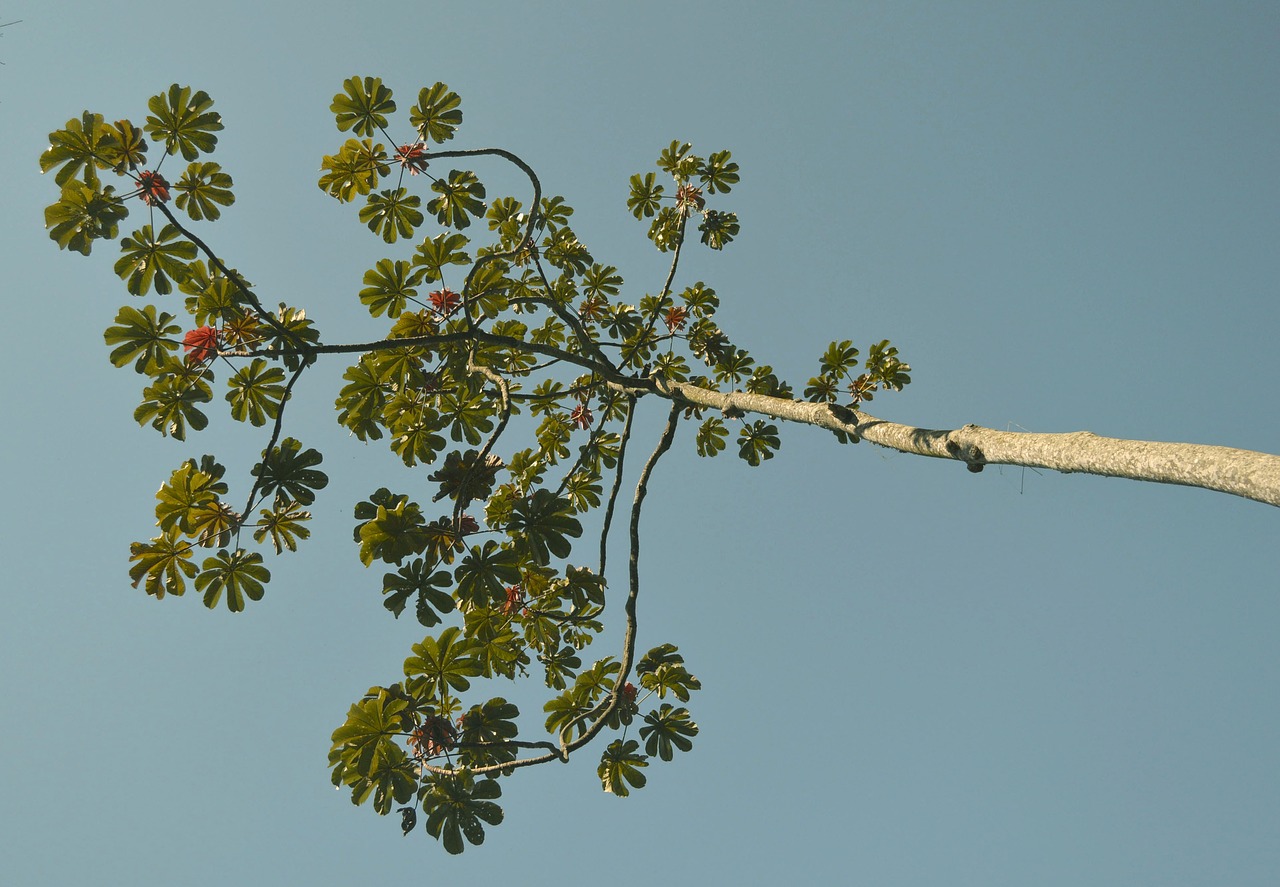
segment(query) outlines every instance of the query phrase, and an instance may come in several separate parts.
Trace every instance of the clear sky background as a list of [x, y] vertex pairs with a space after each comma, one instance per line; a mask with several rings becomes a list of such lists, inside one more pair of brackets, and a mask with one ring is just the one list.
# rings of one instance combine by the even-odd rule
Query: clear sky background
[[[373, 329], [355, 294], [385, 245], [314, 185], [321, 156], [342, 144], [327, 107], [346, 76], [381, 75], [407, 108], [419, 88], [441, 79], [464, 98], [457, 147], [502, 146], [517, 152], [577, 208], [574, 227], [598, 259], [620, 267], [634, 299], [660, 288], [665, 263], [625, 208], [626, 182], [674, 138], [734, 152], [744, 179], [723, 204], [741, 216], [743, 236], [720, 255], [692, 249], [680, 280], [714, 285], [728, 335], [802, 389], [830, 339], [893, 340], [914, 368], [914, 385], [870, 405], [878, 416], [934, 428], [966, 424], [1211, 443], [1279, 452], [1280, 6], [1270, 2], [870, 3], [149, 2], [5, 2], [0, 43], [0, 254], [3, 258], [3, 611], [0, 628], [0, 880], [15, 885], [485, 883], [982, 885], [1272, 885], [1280, 868], [1280, 569], [1277, 509], [1205, 491], [1008, 469], [972, 474], [957, 465], [839, 444], [814, 428], [786, 428], [781, 454], [762, 468], [697, 458], [688, 428], [655, 477], [646, 514], [640, 645], [676, 642], [705, 686], [691, 707], [703, 731], [690, 755], [649, 768], [650, 786], [625, 801], [600, 792], [593, 754], [504, 781], [507, 822], [459, 859], [332, 790], [324, 762], [332, 730], [368, 685], [391, 682], [421, 629], [381, 609], [381, 570], [362, 570], [350, 539], [351, 505], [377, 487], [424, 488], [424, 474], [350, 438], [333, 421], [339, 360], [303, 380], [287, 431], [324, 451], [332, 483], [318, 498], [311, 544], [275, 562], [267, 597], [242, 614], [206, 610], [196, 595], [156, 602], [128, 585], [128, 542], [151, 536], [153, 492], [183, 458], [211, 451], [240, 473], [265, 440], [214, 411], [217, 429], [182, 446], [132, 422], [141, 379], [109, 365], [101, 333], [129, 297], [104, 246], [88, 259], [56, 250], [41, 221], [55, 188], [36, 165], [49, 133], [85, 109], [141, 122], [147, 98], [177, 81], [210, 92], [227, 125], [214, 158], [236, 179], [238, 201], [207, 235], [265, 298], [305, 306], [333, 341]], [[497, 166], [476, 166], [494, 196], [520, 184]], [[665, 409], [647, 404], [636, 445], [650, 446]], [[531, 696], [525, 731], [543, 719]]]

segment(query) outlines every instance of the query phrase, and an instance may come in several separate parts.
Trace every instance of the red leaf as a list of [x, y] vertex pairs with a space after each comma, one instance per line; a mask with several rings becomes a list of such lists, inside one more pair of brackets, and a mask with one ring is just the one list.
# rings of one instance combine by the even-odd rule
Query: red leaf
[[139, 187], [139, 193], [143, 202], [148, 205], [153, 205], [157, 203], [166, 203], [169, 199], [170, 195], [168, 183], [158, 172], [144, 171], [137, 176], [137, 183]]
[[185, 335], [183, 341], [184, 348], [189, 354], [189, 358], [195, 362], [202, 362], [216, 356], [218, 348], [218, 332], [215, 328], [207, 326], [189, 331]]
[[399, 146], [395, 155], [395, 159], [408, 169], [411, 175], [416, 175], [426, 170], [428, 163], [425, 157], [425, 151], [422, 144], [407, 144]]

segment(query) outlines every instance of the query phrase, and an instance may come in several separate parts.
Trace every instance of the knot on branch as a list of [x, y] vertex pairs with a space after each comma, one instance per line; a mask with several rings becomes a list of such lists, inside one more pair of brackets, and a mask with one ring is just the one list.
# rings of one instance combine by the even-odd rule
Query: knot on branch
[[981, 472], [986, 464], [986, 456], [977, 445], [965, 445], [950, 437], [945, 444], [946, 450], [953, 458], [965, 462], [969, 471], [975, 473]]

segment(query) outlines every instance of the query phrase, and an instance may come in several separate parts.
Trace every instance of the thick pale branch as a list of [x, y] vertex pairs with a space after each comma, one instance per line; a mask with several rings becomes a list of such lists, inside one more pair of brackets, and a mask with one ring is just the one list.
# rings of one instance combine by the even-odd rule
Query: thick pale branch
[[862, 412], [824, 403], [811, 403], [742, 392], [720, 393], [686, 383], [655, 381], [658, 393], [696, 406], [717, 409], [731, 416], [749, 412], [839, 431], [900, 452], [961, 461], [977, 472], [986, 464], [1004, 464], [1205, 488], [1280, 507], [1280, 456], [1220, 446], [1107, 438], [1085, 431], [1066, 433], [1031, 433], [1000, 431], [971, 424], [952, 430], [931, 430], [881, 420]]

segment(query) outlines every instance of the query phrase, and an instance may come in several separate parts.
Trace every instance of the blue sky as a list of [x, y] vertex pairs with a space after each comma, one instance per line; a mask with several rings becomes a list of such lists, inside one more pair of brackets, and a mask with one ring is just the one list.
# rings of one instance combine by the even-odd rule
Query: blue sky
[[[327, 107], [346, 76], [379, 75], [404, 98], [441, 79], [464, 98], [458, 147], [506, 146], [576, 207], [575, 229], [600, 260], [619, 266], [636, 298], [660, 287], [665, 266], [625, 207], [626, 181], [674, 138], [733, 152], [744, 178], [730, 196], [744, 234], [721, 254], [693, 251], [679, 279], [714, 285], [728, 335], [801, 388], [831, 339], [892, 340], [915, 369], [910, 388], [870, 405], [882, 417], [934, 428], [965, 424], [1213, 443], [1277, 452], [1280, 105], [1280, 8], [1268, 3], [379, 3], [69, 3], [4, 3], [0, 105], [6, 312], [3, 335], [5, 617], [0, 623], [0, 857], [9, 884], [340, 884], [409, 878], [640, 883], [846, 883], [884, 885], [1272, 884], [1280, 862], [1278, 515], [1273, 508], [1202, 491], [1016, 470], [982, 472], [835, 441], [812, 428], [786, 428], [780, 455], [762, 468], [697, 458], [687, 429], [655, 477], [646, 511], [640, 645], [676, 642], [705, 686], [692, 709], [703, 731], [690, 755], [649, 769], [649, 787], [623, 801], [600, 792], [591, 755], [505, 781], [506, 823], [458, 860], [332, 790], [324, 767], [330, 732], [368, 685], [392, 681], [420, 630], [381, 609], [379, 572], [362, 569], [350, 540], [350, 506], [376, 488], [422, 481], [383, 450], [348, 439], [332, 418], [338, 362], [304, 379], [287, 432], [324, 451], [332, 483], [318, 500], [311, 545], [275, 563], [267, 598], [241, 615], [203, 609], [197, 596], [156, 602], [128, 586], [128, 542], [150, 536], [153, 492], [182, 458], [212, 451], [241, 473], [263, 440], [227, 422], [184, 447], [132, 422], [138, 377], [110, 368], [100, 335], [129, 297], [102, 248], [88, 259], [58, 251], [41, 226], [54, 187], [36, 165], [49, 133], [87, 107], [110, 118], [145, 116], [146, 99], [176, 81], [210, 92], [226, 124], [215, 159], [236, 178], [238, 200], [208, 237], [269, 301], [304, 305], [330, 338], [372, 328], [354, 294], [385, 245], [314, 186], [320, 157], [342, 143]], [[494, 195], [519, 185], [504, 169], [476, 167]], [[637, 438], [653, 440], [665, 410], [650, 404]], [[526, 731], [542, 720], [530, 696]]]

